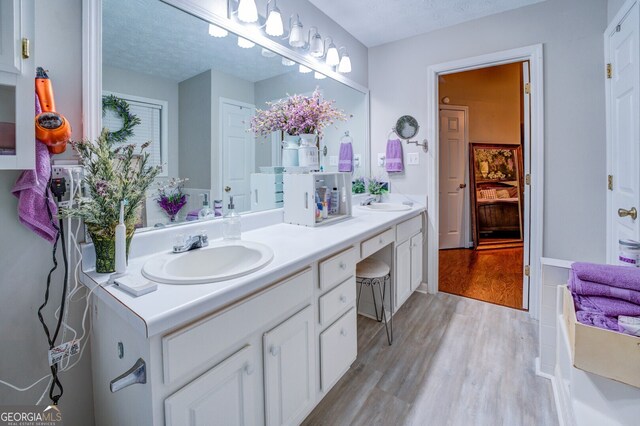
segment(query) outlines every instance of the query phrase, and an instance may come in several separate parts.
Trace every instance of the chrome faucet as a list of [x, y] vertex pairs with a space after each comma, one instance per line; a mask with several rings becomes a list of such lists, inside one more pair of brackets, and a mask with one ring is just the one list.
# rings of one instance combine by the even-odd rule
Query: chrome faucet
[[174, 245], [173, 248], [173, 253], [181, 253], [192, 250], [202, 248], [208, 246], [208, 236], [204, 231], [199, 234], [187, 237], [182, 244]]
[[376, 199], [375, 197], [370, 197], [361, 202], [362, 207], [363, 206], [367, 206], [370, 205], [377, 200]]

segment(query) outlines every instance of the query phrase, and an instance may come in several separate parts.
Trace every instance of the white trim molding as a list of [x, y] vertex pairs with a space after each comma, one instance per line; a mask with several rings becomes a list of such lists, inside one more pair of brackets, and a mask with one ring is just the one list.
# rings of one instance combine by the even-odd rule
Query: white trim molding
[[439, 131], [439, 112], [438, 77], [442, 75], [524, 61], [530, 61], [531, 101], [531, 182], [530, 257], [529, 313], [532, 318], [538, 319], [540, 306], [540, 261], [543, 245], [544, 159], [544, 105], [543, 70], [543, 44], [538, 44], [434, 65], [428, 67], [427, 78], [427, 87], [428, 117], [427, 128], [430, 147], [427, 159], [428, 175], [427, 189], [429, 198], [428, 217], [431, 223], [431, 230], [428, 234], [428, 285], [430, 293], [438, 293], [438, 216], [439, 206], [438, 193], [439, 151], [438, 147]]

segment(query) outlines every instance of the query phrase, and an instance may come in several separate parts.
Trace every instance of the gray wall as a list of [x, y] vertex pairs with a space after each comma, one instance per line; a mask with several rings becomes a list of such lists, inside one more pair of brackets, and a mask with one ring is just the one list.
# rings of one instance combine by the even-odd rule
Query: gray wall
[[611, 21], [615, 16], [625, 2], [625, 0], [608, 0], [607, 3], [607, 22], [611, 22]]
[[[389, 128], [401, 114], [413, 114], [423, 126], [428, 117], [426, 74], [430, 65], [483, 54], [540, 43], [544, 43], [545, 135], [544, 256], [593, 261], [605, 261], [605, 119], [603, 33], [607, 23], [607, 4], [601, 0], [553, 0], [506, 12], [370, 49], [369, 54], [369, 87], [371, 91], [372, 169], [375, 174], [377, 153], [384, 152], [385, 140]], [[428, 172], [425, 168], [427, 157], [420, 149], [406, 146], [406, 151], [420, 152], [420, 166], [407, 166], [405, 175], [392, 178], [393, 187], [403, 193], [426, 193]], [[426, 133], [420, 132], [419, 137], [424, 138]]]
[[[43, 302], [46, 275], [51, 265], [51, 246], [19, 223], [17, 217], [17, 200], [9, 192], [20, 173], [16, 171], [0, 171], [0, 221], [3, 226], [0, 236], [0, 245], [2, 252], [0, 259], [0, 319], [0, 378], [21, 386], [28, 385], [49, 373], [46, 357], [48, 347], [44, 334], [36, 316], [37, 307]], [[57, 0], [53, 2], [36, 2], [36, 40], [33, 44], [36, 63], [48, 69], [53, 82], [58, 110], [66, 116], [73, 126], [73, 139], [80, 139], [83, 133], [81, 112], [82, 102], [81, 0]], [[65, 390], [60, 404], [66, 425], [93, 425], [93, 409], [90, 354], [88, 347], [81, 363], [72, 370], [60, 376]], [[21, 393], [0, 385], [0, 404], [33, 404], [43, 392], [46, 382], [42, 382], [31, 390]], [[53, 281], [50, 306], [55, 306], [60, 299], [62, 278], [59, 272]], [[75, 302], [71, 307], [71, 323], [77, 327], [84, 304]], [[47, 318], [52, 321], [52, 310], [48, 310]], [[65, 156], [73, 155], [69, 151]]]
[[168, 104], [167, 110], [168, 118], [168, 152], [167, 163], [169, 176], [179, 176], [178, 161], [178, 147], [179, 143], [178, 120], [179, 115], [178, 86], [177, 82], [164, 78], [143, 74], [128, 70], [107, 66], [103, 66], [103, 90], [135, 96], [145, 97], [150, 99], [165, 100]]

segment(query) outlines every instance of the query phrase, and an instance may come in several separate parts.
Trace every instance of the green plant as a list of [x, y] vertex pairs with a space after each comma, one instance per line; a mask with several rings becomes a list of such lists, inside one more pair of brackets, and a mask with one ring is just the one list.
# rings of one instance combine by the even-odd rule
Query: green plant
[[365, 193], [365, 179], [361, 177], [355, 179], [352, 183], [352, 192], [356, 194], [360, 194]]
[[127, 228], [132, 230], [138, 220], [139, 210], [146, 197], [146, 192], [161, 169], [159, 165], [151, 168], [148, 164], [150, 154], [145, 150], [151, 142], [144, 143], [138, 151], [134, 144], [115, 146], [109, 137], [109, 133], [105, 128], [95, 143], [87, 140], [72, 142], [72, 145], [79, 154], [80, 162], [85, 168], [85, 176], [82, 184], [89, 191], [85, 198], [78, 196], [72, 206], [60, 209], [61, 216], [82, 219], [89, 229], [90, 233], [107, 238], [114, 236], [115, 228], [119, 221], [120, 202], [125, 201], [124, 218]]
[[368, 182], [368, 192], [372, 195], [380, 195], [384, 194], [388, 192], [388, 189], [387, 182], [382, 181], [375, 178], [370, 178]]
[[107, 134], [111, 142], [125, 142], [129, 137], [133, 135], [133, 128], [141, 122], [138, 117], [130, 112], [129, 104], [123, 99], [119, 98], [114, 95], [108, 95], [102, 97], [102, 115], [105, 116], [107, 110], [113, 111], [122, 119], [123, 123], [122, 128], [116, 131], [110, 132]]

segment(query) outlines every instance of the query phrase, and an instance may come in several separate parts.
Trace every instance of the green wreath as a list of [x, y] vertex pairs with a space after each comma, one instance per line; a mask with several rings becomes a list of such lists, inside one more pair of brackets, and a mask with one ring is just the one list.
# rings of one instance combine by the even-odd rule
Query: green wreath
[[114, 95], [108, 95], [102, 97], [102, 116], [104, 117], [107, 110], [113, 111], [123, 120], [123, 124], [122, 128], [116, 131], [109, 131], [108, 138], [112, 143], [115, 142], [121, 143], [126, 141], [129, 137], [133, 135], [133, 128], [141, 122], [139, 118], [130, 112], [128, 103], [123, 99], [119, 98]]

